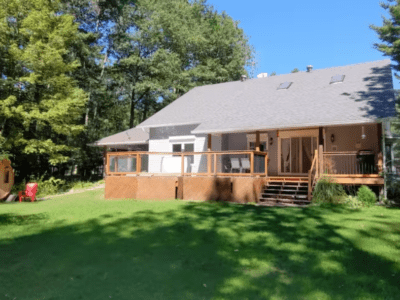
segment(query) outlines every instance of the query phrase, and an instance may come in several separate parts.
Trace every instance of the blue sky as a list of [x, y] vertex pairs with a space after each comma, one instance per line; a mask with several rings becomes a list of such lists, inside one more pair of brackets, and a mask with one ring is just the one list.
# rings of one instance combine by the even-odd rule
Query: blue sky
[[[212, 5], [220, 12], [224, 11], [234, 19], [240, 21], [240, 26], [250, 38], [250, 43], [255, 47], [258, 66], [255, 73], [265, 72], [270, 73], [274, 71], [278, 74], [285, 74], [296, 68], [304, 72], [307, 65], [313, 65], [315, 69], [319, 69], [378, 60], [387, 59], [382, 53], [373, 48], [373, 44], [379, 41], [377, 34], [368, 27], [372, 24], [382, 26], [382, 16], [389, 17], [388, 13], [379, 5], [380, 0], [338, 0], [332, 1], [310, 0], [288, 0], [284, 1], [268, 0], [245, 1], [241, 0], [207, 0]], [[394, 78], [394, 88], [400, 88], [398, 80]]]

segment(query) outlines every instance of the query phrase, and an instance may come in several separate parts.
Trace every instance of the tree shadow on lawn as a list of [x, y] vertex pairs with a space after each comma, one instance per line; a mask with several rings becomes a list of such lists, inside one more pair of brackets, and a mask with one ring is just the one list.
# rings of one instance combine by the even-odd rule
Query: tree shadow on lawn
[[17, 215], [8, 213], [6, 214], [0, 214], [0, 229], [2, 227], [1, 226], [10, 225], [20, 225], [33, 224], [37, 224], [41, 221], [47, 218], [45, 214], [37, 214], [21, 215]]
[[[399, 293], [399, 268], [395, 263], [353, 247], [353, 242], [338, 234], [341, 224], [331, 226], [324, 221], [324, 210], [310, 208], [304, 209], [282, 209], [212, 203], [189, 203], [175, 210], [159, 213], [150, 210], [134, 213], [128, 217], [113, 219], [113, 215], [109, 214], [75, 225], [59, 224], [57, 228], [46, 230], [38, 234], [21, 237], [8, 244], [0, 242], [0, 273], [3, 279], [0, 288], [0, 298], [7, 294], [9, 298], [26, 299], [142, 299], [272, 299], [355, 299], [360, 298], [395, 299]], [[343, 213], [352, 213], [344, 209]]]

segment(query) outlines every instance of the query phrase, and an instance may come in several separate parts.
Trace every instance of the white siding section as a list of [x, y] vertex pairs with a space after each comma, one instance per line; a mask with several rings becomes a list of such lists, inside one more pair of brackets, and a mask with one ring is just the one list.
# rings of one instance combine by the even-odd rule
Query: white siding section
[[[191, 132], [198, 125], [188, 125], [184, 126], [177, 126], [154, 128], [150, 128], [149, 151], [152, 152], [168, 152], [172, 153], [173, 148], [172, 144], [185, 144], [187, 143], [194, 144], [194, 152], [200, 152], [207, 151], [207, 135], [192, 135]], [[149, 160], [149, 173], [181, 173], [181, 157], [174, 157], [172, 155], [150, 155]], [[207, 163], [205, 155], [195, 155], [193, 160], [192, 169], [189, 163], [191, 157], [185, 157], [185, 172], [197, 172], [207, 172]], [[170, 166], [172, 163], [175, 167], [166, 168], [166, 161]]]

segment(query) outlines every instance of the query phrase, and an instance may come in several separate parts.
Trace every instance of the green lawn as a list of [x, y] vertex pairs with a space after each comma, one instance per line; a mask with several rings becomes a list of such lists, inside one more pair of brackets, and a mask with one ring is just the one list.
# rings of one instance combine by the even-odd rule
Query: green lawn
[[0, 299], [136, 299], [370, 299], [400, 299], [400, 210], [377, 207], [359, 210], [314, 207], [304, 208], [272, 208], [244, 205], [175, 201], [163, 202], [103, 199], [103, 189], [74, 195], [62, 196], [49, 200], [33, 203], [0, 204]]

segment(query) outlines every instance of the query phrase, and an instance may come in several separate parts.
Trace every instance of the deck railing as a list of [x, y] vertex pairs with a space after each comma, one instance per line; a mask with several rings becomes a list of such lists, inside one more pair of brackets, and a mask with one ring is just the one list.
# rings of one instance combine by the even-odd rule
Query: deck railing
[[345, 152], [324, 152], [323, 155], [322, 169], [324, 174], [341, 175], [352, 175], [373, 174], [377, 174], [379, 171], [379, 163], [376, 162], [375, 155], [372, 153], [360, 153], [356, 151], [349, 151]]
[[196, 152], [112, 152], [107, 153], [106, 160], [106, 175], [125, 175], [129, 176], [140, 175], [158, 175], [163, 176], [172, 175], [177, 176], [200, 175], [237, 176], [267, 176], [268, 160], [267, 152], [253, 151], [248, 150], [244, 151], [218, 151]]
[[316, 180], [317, 180], [318, 176], [318, 150], [315, 150], [314, 158], [312, 162], [312, 165], [309, 171], [308, 178], [308, 200], [311, 201], [312, 195], [312, 189]]

